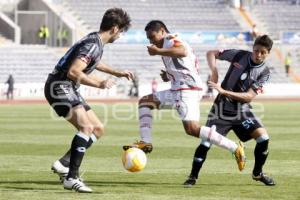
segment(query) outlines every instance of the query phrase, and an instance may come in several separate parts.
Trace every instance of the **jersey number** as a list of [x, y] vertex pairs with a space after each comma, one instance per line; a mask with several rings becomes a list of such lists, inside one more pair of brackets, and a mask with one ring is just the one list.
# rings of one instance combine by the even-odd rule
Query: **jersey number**
[[254, 123], [252, 119], [248, 119], [244, 121], [243, 120], [242, 124], [245, 129], [248, 129], [252, 126], [250, 125], [254, 125]]

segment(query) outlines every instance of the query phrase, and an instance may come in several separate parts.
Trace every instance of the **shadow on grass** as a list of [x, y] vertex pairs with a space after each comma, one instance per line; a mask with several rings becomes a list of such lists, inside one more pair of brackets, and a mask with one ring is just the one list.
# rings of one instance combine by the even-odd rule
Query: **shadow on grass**
[[10, 189], [23, 190], [34, 190], [38, 191], [51, 190], [57, 190], [54, 188], [44, 187], [47, 185], [51, 185], [56, 186], [54, 185], [59, 185], [61, 184], [57, 181], [28, 181], [24, 180], [22, 181], [0, 181], [0, 188]]
[[[146, 181], [148, 182], [144, 182], [138, 181], [140, 182], [114, 181], [86, 181], [86, 183], [90, 186], [100, 186], [104, 187], [117, 186], [138, 187], [145, 187], [143, 186], [152, 187], [161, 187], [159, 186], [166, 187], [184, 187], [183, 183], [173, 182], [152, 182]], [[226, 187], [230, 186], [234, 187], [249, 186], [262, 186], [249, 183], [246, 183], [242, 184], [238, 183], [234, 184], [234, 183], [229, 184], [219, 183], [198, 183], [192, 187], [189, 188], [210, 187], [214, 186], [217, 187]]]
[[[62, 184], [58, 181], [22, 181], [0, 181], [0, 188], [2, 191], [9, 190], [9, 191], [13, 190], [17, 190], [40, 191], [58, 191], [58, 186], [61, 187], [62, 191], [69, 192], [62, 189]], [[114, 187], [118, 186], [123, 187], [142, 188], [146, 186], [156, 188], [162, 187], [163, 188], [184, 188], [183, 184], [176, 182], [146, 182], [138, 181], [140, 182], [118, 181], [85, 181], [89, 186], [94, 187]], [[211, 183], [197, 183], [196, 185], [187, 189], [197, 188], [196, 189], [202, 188], [219, 187], [221, 188], [230, 186], [234, 187], [249, 186], [255, 186], [259, 187], [264, 185], [259, 185], [247, 183], [243, 184], [229, 184], [223, 185], [225, 184]], [[56, 185], [57, 187], [52, 187]]]

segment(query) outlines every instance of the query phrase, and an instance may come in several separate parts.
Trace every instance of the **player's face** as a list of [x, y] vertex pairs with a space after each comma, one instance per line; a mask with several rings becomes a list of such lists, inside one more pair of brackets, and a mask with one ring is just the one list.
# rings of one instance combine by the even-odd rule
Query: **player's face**
[[269, 54], [269, 52], [267, 48], [263, 46], [259, 45], [255, 45], [253, 48], [252, 59], [253, 62], [257, 64], [259, 64], [263, 62], [264, 62], [264, 61]]
[[123, 32], [123, 29], [119, 29], [118, 27], [114, 27], [113, 29], [112, 27], [111, 34], [111, 38], [109, 39], [109, 43], [113, 43], [115, 40], [119, 39]]
[[148, 39], [150, 43], [155, 45], [161, 48], [163, 44], [163, 39], [165, 35], [165, 31], [164, 33], [163, 29], [158, 30], [160, 31], [152, 31], [150, 30], [146, 32], [147, 36]]

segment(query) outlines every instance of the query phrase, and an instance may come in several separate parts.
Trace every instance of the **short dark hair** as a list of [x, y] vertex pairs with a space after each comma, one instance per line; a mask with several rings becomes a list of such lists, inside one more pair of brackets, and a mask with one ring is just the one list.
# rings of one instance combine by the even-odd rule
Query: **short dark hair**
[[108, 9], [103, 16], [102, 21], [100, 26], [100, 30], [103, 31], [107, 31], [111, 29], [112, 27], [117, 26], [118, 26], [119, 29], [123, 29], [126, 32], [129, 28], [131, 25], [131, 20], [129, 15], [127, 12], [120, 8], [110, 8], [112, 9]]
[[256, 45], [260, 45], [266, 47], [268, 50], [269, 52], [272, 48], [273, 42], [271, 38], [267, 35], [263, 35], [258, 37], [257, 38], [254, 43], [254, 47]]
[[164, 30], [168, 33], [170, 33], [168, 29], [164, 23], [162, 21], [158, 20], [154, 20], [150, 21], [147, 25], [146, 24], [145, 31], [154, 31], [158, 32], [161, 28], [166, 29]]

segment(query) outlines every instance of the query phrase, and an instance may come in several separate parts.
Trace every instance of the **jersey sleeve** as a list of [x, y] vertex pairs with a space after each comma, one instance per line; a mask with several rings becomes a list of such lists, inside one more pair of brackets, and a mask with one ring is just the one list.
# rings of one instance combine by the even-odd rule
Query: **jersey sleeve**
[[262, 72], [258, 77], [256, 81], [254, 81], [252, 85], [251, 86], [251, 87], [257, 94], [262, 93], [263, 93], [263, 88], [265, 84], [269, 81], [270, 77], [270, 72], [268, 68], [266, 68], [266, 69], [262, 71]]
[[166, 42], [166, 46], [167, 48], [176, 47], [184, 46], [184, 44], [180, 38], [179, 38], [175, 35], [169, 35], [167, 38]]
[[88, 65], [94, 58], [95, 60], [96, 48], [97, 50], [96, 45], [97, 44], [90, 43], [89, 43], [82, 45], [77, 51], [77, 58], [78, 58], [84, 62]]
[[223, 60], [231, 62], [235, 56], [240, 50], [232, 49], [228, 49], [230, 50], [219, 50], [218, 58], [219, 60]]

